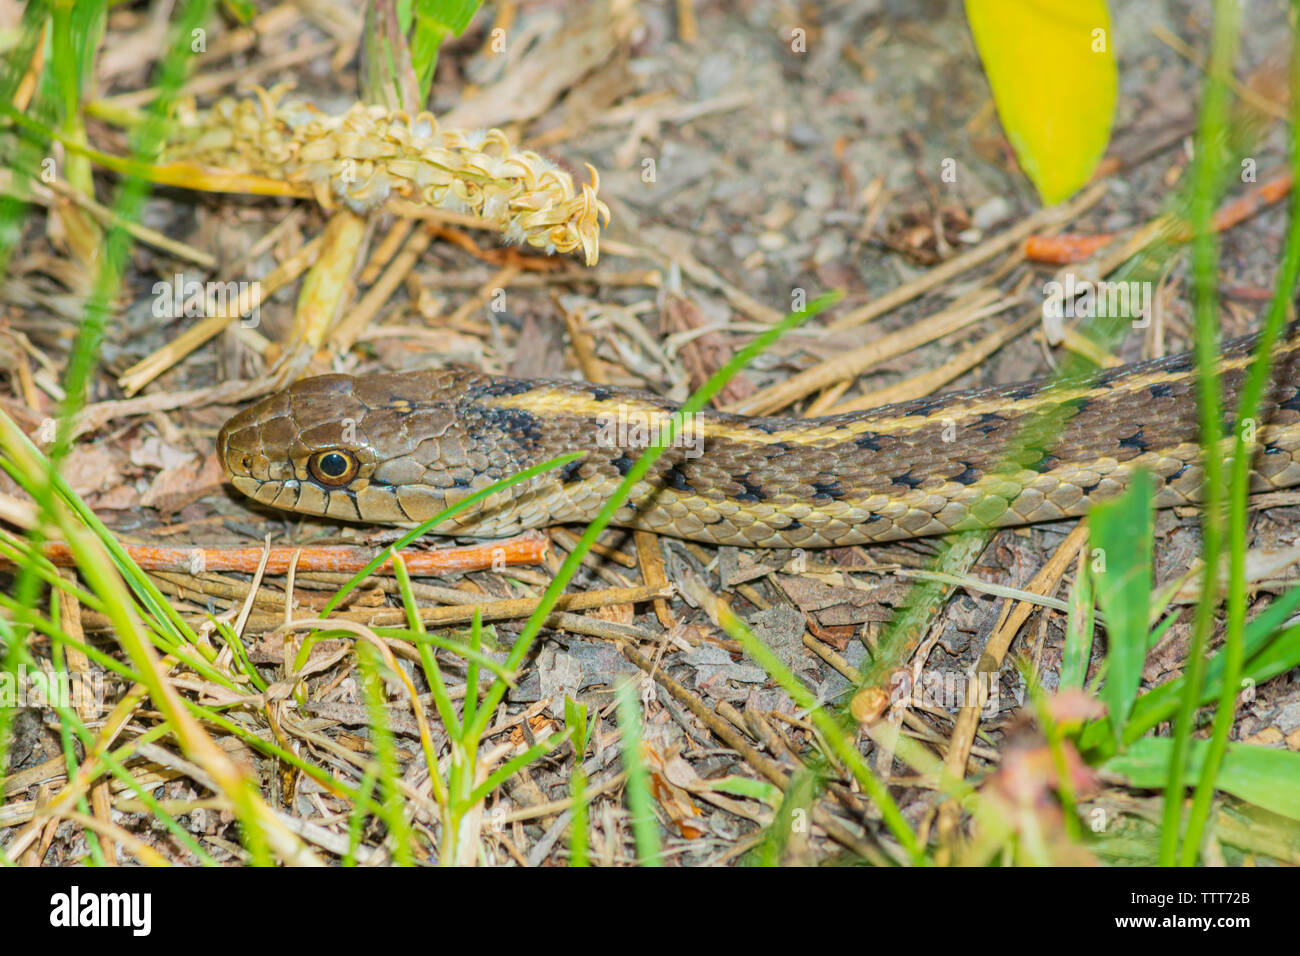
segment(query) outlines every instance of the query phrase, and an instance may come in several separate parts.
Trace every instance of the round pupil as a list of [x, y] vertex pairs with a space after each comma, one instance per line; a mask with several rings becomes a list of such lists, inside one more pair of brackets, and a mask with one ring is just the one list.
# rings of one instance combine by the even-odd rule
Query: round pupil
[[324, 454], [319, 462], [320, 471], [327, 477], [336, 478], [346, 474], [348, 467], [348, 461], [342, 454], [335, 452]]

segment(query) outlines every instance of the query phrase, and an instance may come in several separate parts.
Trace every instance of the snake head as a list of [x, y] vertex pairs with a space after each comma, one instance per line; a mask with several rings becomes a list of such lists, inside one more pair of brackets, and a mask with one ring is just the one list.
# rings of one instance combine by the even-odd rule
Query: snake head
[[[397, 525], [414, 525], [528, 464], [519, 437], [503, 433], [502, 426], [517, 423], [518, 414], [484, 409], [474, 391], [486, 381], [480, 374], [450, 369], [362, 376], [328, 375], [304, 379], [232, 416], [218, 434], [217, 455], [234, 486], [249, 497], [272, 507], [353, 521]], [[503, 502], [487, 501], [467, 510], [452, 526], [438, 528], [445, 533], [463, 530], [488, 537], [518, 532], [521, 523], [516, 511], [502, 510]]]
[[364, 427], [370, 409], [355, 391], [353, 378], [343, 375], [326, 375], [301, 381], [237, 413], [222, 427], [217, 440], [217, 456], [234, 486], [249, 497], [278, 508], [324, 514], [356, 520], [355, 494], [364, 487], [376, 464], [373, 445]]

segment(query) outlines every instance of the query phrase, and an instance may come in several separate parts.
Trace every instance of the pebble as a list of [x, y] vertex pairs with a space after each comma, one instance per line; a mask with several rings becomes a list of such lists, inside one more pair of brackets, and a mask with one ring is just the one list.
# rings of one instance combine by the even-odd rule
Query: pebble
[[981, 204], [974, 212], [972, 216], [972, 225], [978, 230], [982, 232], [989, 230], [1009, 217], [1012, 211], [1010, 203], [1003, 197], [996, 196]]
[[830, 182], [824, 179], [815, 179], [804, 191], [804, 202], [810, 209], [823, 210], [829, 206], [833, 198], [833, 191]]
[[846, 243], [842, 235], [835, 233], [830, 233], [823, 237], [818, 243], [813, 254], [813, 261], [818, 267], [843, 259], [846, 253]]
[[731, 251], [735, 258], [743, 260], [757, 250], [758, 246], [757, 240], [750, 233], [742, 233], [731, 237], [730, 242]]
[[809, 148], [821, 143], [821, 137], [817, 130], [810, 124], [796, 121], [789, 126], [788, 139], [795, 145], [801, 148]]

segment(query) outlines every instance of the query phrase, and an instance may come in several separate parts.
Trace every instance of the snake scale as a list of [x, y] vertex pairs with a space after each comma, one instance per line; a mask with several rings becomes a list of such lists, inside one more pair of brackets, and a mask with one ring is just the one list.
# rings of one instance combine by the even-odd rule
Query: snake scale
[[[616, 516], [613, 523], [703, 542], [746, 547], [810, 548], [861, 544], [949, 532], [977, 526], [1000, 527], [1076, 516], [1121, 491], [1139, 467], [1154, 476], [1159, 507], [1195, 503], [1202, 483], [1194, 360], [1189, 353], [1110, 369], [1086, 381], [1020, 384], [976, 389], [824, 418], [752, 418], [707, 411], [689, 420]], [[304, 379], [238, 413], [219, 432], [218, 455], [236, 489], [268, 506], [347, 520], [398, 526], [421, 522], [483, 487], [569, 451], [585, 451], [584, 458], [494, 494], [436, 529], [440, 533], [492, 538], [552, 524], [590, 521], [677, 406], [646, 392], [571, 381], [515, 380], [459, 368], [350, 376], [334, 374]], [[1262, 491], [1300, 484], [1300, 340], [1291, 334], [1275, 348], [1272, 380], [1253, 431], [1253, 489]], [[1219, 366], [1226, 410], [1234, 409], [1255, 338], [1226, 342]], [[1223, 434], [1236, 427], [1229, 410]]]

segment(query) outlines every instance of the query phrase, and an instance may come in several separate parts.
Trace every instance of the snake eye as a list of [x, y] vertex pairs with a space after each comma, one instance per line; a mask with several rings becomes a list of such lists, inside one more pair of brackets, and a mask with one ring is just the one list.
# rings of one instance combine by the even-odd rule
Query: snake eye
[[337, 487], [347, 484], [357, 473], [359, 462], [354, 454], [344, 450], [335, 449], [317, 453], [310, 458], [308, 464], [309, 473], [318, 482], [327, 486]]

